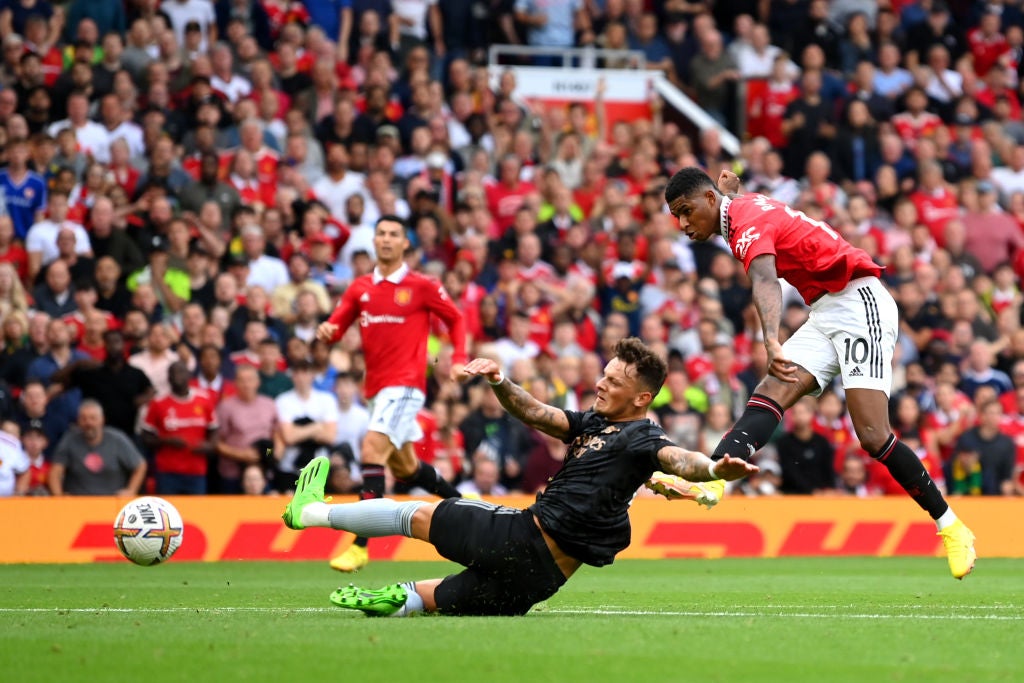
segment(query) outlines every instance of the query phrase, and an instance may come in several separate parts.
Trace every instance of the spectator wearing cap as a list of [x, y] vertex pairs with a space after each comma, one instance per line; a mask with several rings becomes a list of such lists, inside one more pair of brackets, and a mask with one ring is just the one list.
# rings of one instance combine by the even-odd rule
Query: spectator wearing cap
[[14, 412], [14, 420], [24, 432], [30, 423], [35, 423], [41, 426], [47, 438], [47, 443], [44, 447], [44, 454], [49, 458], [61, 436], [74, 419], [74, 413], [66, 401], [51, 400], [43, 382], [36, 380], [26, 381]]
[[130, 439], [120, 430], [106, 426], [103, 410], [99, 403], [89, 400], [84, 402], [78, 412], [77, 427], [67, 432], [60, 441], [55, 450], [49, 475], [49, 487], [53, 495], [111, 495], [134, 496], [139, 493], [146, 471], [146, 462]]
[[978, 197], [978, 205], [976, 209], [965, 212], [962, 219], [966, 230], [965, 250], [974, 255], [985, 273], [991, 273], [1000, 263], [1013, 261], [1014, 257], [1024, 248], [1024, 235], [1014, 218], [1002, 210], [998, 203], [998, 196], [995, 185], [986, 179], [977, 183]]
[[45, 451], [50, 443], [41, 420], [29, 420], [21, 431], [21, 445], [29, 465], [28, 478], [25, 495], [49, 495], [48, 480], [51, 465]]
[[[907, 48], [906, 61], [909, 66], [915, 67], [927, 61], [929, 50], [936, 45], [943, 46], [951, 57], [957, 61], [967, 49], [964, 33], [952, 16], [947, 2], [935, 0], [921, 22], [905, 23], [908, 27], [906, 41]], [[909, 22], [910, 16], [905, 15], [904, 20]]]

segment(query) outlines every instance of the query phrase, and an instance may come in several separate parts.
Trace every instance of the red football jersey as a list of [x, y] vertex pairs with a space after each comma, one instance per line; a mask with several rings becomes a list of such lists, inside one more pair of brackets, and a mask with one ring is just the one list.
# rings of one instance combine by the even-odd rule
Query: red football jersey
[[377, 272], [356, 278], [346, 291], [328, 321], [339, 326], [334, 341], [338, 340], [353, 322], [359, 320], [366, 365], [365, 395], [371, 399], [380, 389], [391, 386], [413, 387], [424, 390], [426, 385], [427, 347], [430, 314], [434, 313], [445, 322], [454, 351], [453, 362], [459, 364], [467, 363], [465, 325], [461, 314], [440, 283], [410, 270], [405, 265], [384, 279]]
[[945, 247], [945, 229], [948, 221], [958, 218], [960, 214], [960, 208], [956, 194], [944, 187], [934, 192], [916, 191], [910, 195], [910, 199], [917, 209], [920, 222], [927, 226], [938, 246]]
[[973, 71], [980, 77], [984, 77], [997, 63], [1000, 57], [1011, 49], [1004, 35], [998, 32], [989, 37], [985, 36], [979, 28], [975, 28], [967, 32], [967, 42], [973, 57]]
[[184, 397], [168, 394], [151, 402], [146, 413], [143, 427], [159, 436], [168, 438], [179, 437], [189, 446], [184, 448], [162, 447], [155, 452], [156, 472], [190, 475], [205, 475], [207, 470], [207, 456], [202, 453], [195, 453], [190, 448], [203, 442], [207, 436], [208, 429], [217, 427], [215, 405], [210, 395], [204, 391], [192, 390]]
[[861, 277], [881, 275], [883, 268], [872, 261], [867, 253], [851, 245], [826, 223], [812, 219], [782, 203], [759, 194], [751, 194], [733, 198], [727, 207], [728, 221], [728, 241], [733, 254], [748, 269], [753, 259], [760, 255], [771, 254], [775, 256], [778, 276], [784, 278], [797, 289], [808, 304], [826, 293], [841, 291], [851, 280]]
[[931, 137], [939, 127], [943, 125], [940, 117], [929, 112], [923, 112], [916, 116], [908, 112], [901, 112], [892, 117], [891, 122], [896, 131], [904, 142], [908, 149], [913, 150], [916, 146], [916, 142], [923, 137]]

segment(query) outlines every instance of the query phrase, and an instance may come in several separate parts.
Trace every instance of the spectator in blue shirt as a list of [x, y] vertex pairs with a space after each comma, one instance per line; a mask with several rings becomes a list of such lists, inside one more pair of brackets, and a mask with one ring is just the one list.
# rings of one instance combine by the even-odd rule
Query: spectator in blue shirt
[[0, 172], [0, 192], [3, 209], [11, 218], [17, 238], [24, 240], [31, 226], [42, 219], [47, 200], [47, 190], [45, 181], [41, 176], [28, 169], [29, 150], [27, 140], [13, 140], [8, 142], [8, 166]]

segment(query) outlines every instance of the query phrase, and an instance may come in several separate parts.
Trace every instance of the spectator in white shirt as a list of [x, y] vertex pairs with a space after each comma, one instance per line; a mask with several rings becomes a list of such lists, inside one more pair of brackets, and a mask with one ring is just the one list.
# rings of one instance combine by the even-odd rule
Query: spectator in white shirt
[[193, 21], [198, 23], [203, 35], [199, 48], [199, 52], [206, 52], [211, 44], [217, 41], [217, 30], [216, 17], [213, 4], [210, 0], [167, 0], [160, 4], [159, 10], [168, 17], [178, 45], [185, 45], [185, 36], [186, 26]]
[[89, 99], [83, 91], [74, 91], [68, 96], [67, 103], [68, 118], [53, 123], [47, 128], [47, 132], [50, 136], [55, 138], [60, 131], [66, 128], [70, 128], [74, 131], [80, 150], [83, 154], [90, 154], [94, 156], [106, 153], [109, 160], [109, 148], [110, 138], [107, 129], [98, 123], [88, 119]]
[[90, 255], [92, 251], [89, 235], [81, 224], [67, 220], [68, 206], [68, 194], [60, 189], [52, 189], [49, 194], [47, 202], [47, 218], [31, 226], [26, 236], [26, 250], [28, 254], [29, 279], [34, 279], [41, 269], [60, 257], [56, 239], [63, 228], [71, 229], [75, 236], [75, 252], [84, 255]]
[[358, 193], [366, 196], [365, 177], [362, 173], [350, 171], [348, 167], [349, 161], [348, 151], [343, 144], [333, 144], [328, 146], [325, 159], [326, 174], [313, 185], [312, 189], [317, 198], [326, 205], [333, 216], [345, 216], [345, 205], [349, 196]]
[[279, 286], [287, 284], [289, 280], [287, 267], [281, 259], [265, 254], [266, 242], [262, 227], [256, 224], [248, 224], [240, 229], [243, 253], [248, 260], [248, 275], [246, 279], [246, 286], [258, 286], [267, 292], [271, 292]]

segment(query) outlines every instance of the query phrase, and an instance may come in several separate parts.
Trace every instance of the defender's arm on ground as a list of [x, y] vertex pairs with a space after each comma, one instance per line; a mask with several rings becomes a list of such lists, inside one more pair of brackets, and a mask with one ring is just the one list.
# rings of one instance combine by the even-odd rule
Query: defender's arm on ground
[[[500, 383], [491, 387], [503, 407], [512, 415], [527, 425], [556, 438], [563, 439], [568, 436], [570, 428], [569, 422], [563, 410], [542, 403], [516, 384], [504, 377]], [[503, 376], [497, 363], [491, 359], [477, 358], [468, 363], [463, 371], [467, 376], [482, 375], [490, 382], [494, 382]]]
[[702, 453], [688, 450], [673, 445], [661, 448], [658, 452], [658, 459], [664, 472], [671, 473], [693, 482], [702, 482], [720, 479], [730, 481], [742, 478], [758, 471], [758, 467], [738, 458], [734, 458], [727, 455], [715, 463], [713, 476], [710, 470], [711, 459]]

